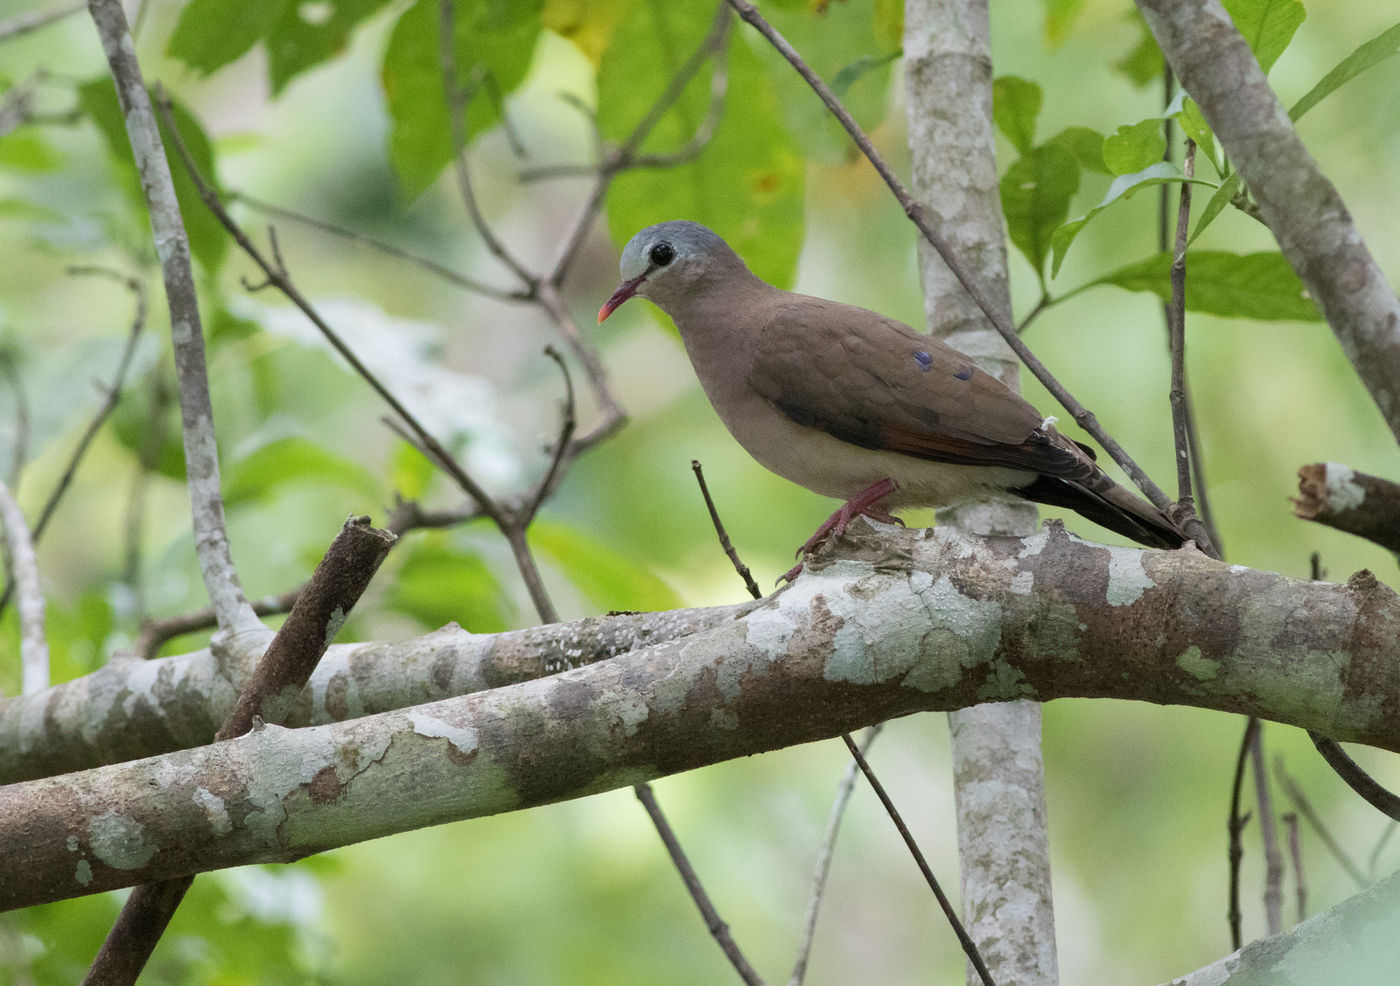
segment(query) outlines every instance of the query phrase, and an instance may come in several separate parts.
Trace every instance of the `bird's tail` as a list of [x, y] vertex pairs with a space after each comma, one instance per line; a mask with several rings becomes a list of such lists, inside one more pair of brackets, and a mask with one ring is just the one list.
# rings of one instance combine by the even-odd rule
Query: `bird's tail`
[[1114, 482], [1100, 469], [1093, 476], [1083, 481], [1062, 479], [1043, 475], [1027, 486], [1012, 490], [1015, 494], [1034, 502], [1069, 508], [1100, 525], [1148, 547], [1178, 549], [1188, 537], [1160, 510]]

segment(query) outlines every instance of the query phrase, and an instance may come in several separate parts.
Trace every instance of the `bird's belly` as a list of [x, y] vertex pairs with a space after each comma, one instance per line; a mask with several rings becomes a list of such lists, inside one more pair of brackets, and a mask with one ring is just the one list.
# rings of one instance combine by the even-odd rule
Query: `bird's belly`
[[899, 488], [882, 502], [885, 507], [942, 506], [1004, 495], [1007, 489], [1029, 484], [1036, 476], [1030, 472], [1001, 467], [974, 466], [939, 463], [895, 452], [868, 449], [838, 439], [823, 431], [799, 425], [766, 403], [751, 404], [743, 413], [720, 416], [735, 439], [766, 469], [824, 496], [847, 500], [885, 478], [893, 479]]

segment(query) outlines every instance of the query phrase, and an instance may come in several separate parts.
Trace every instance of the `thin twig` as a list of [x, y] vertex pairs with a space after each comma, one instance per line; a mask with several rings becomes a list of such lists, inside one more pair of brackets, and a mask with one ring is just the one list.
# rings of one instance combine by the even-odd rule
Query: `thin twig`
[[543, 501], [552, 489], [560, 473], [561, 467], [576, 427], [575, 392], [567, 364], [560, 353], [551, 344], [544, 347], [544, 354], [554, 361], [559, 368], [565, 385], [565, 399], [562, 407], [560, 431], [548, 466], [534, 493], [517, 517], [519, 523], [528, 525], [537, 514]]
[[1362, 770], [1337, 742], [1314, 731], [1309, 731], [1309, 736], [1318, 750], [1333, 769], [1356, 793], [1378, 810], [1395, 820], [1400, 822], [1400, 797], [1387, 790]]
[[[1185, 334], [1184, 330], [1186, 271], [1186, 248], [1189, 230], [1192, 185], [1189, 180], [1180, 184], [1173, 258], [1170, 270], [1171, 298], [1166, 310], [1171, 361], [1171, 378], [1169, 396], [1172, 417], [1179, 504], [1186, 505], [1194, 503], [1185, 401]], [[1193, 175], [1196, 143], [1188, 138], [1185, 145], [1183, 172], [1188, 179]]]
[[453, 163], [459, 191], [472, 223], [489, 251], [518, 278], [528, 293], [533, 294], [538, 280], [514, 257], [487, 222], [476, 197], [466, 156], [465, 109], [478, 86], [470, 86], [465, 90], [458, 88], [455, 43], [455, 0], [439, 0], [439, 56], [451, 136]]
[[1381, 854], [1391, 838], [1400, 826], [1397, 822], [1392, 820], [1386, 827], [1373, 848], [1368, 858], [1367, 870], [1368, 876], [1368, 884], [1375, 881], [1377, 865]]
[[[789, 986], [802, 986], [814, 941], [815, 929], [830, 870], [835, 842], [855, 785], [859, 768], [854, 758], [850, 763], [840, 783], [829, 815], [828, 822], [816, 859], [796, 958], [789, 981]], [[860, 746], [861, 754], [866, 754], [883, 728], [883, 723], [877, 723], [866, 730]]]
[[20, 631], [20, 652], [22, 672], [22, 695], [32, 695], [47, 688], [50, 683], [50, 656], [45, 630], [45, 602], [33, 540], [22, 510], [5, 483], [0, 480], [0, 525], [14, 584], [17, 588]]
[[1263, 896], [1265, 908], [1267, 934], [1271, 936], [1282, 932], [1282, 907], [1283, 856], [1279, 847], [1272, 800], [1263, 751], [1262, 735], [1263, 729], [1255, 730], [1249, 746], [1251, 770], [1255, 785], [1256, 805], [1265, 861], [1265, 884]]
[[927, 210], [913, 198], [901, 180], [879, 154], [863, 131], [832, 92], [774, 27], [746, 0], [728, 0], [742, 19], [754, 26], [797, 71], [839, 121], [891, 190], [907, 215], [937, 252], [992, 325], [1027, 367], [1061, 404], [1079, 426], [1089, 433], [1125, 472], [1153, 504], [1164, 510], [1170, 507], [1169, 499], [1113, 437], [1107, 433], [1094, 414], [1077, 401], [1034, 355], [1017, 334], [1008, 313], [999, 311], [983, 286], [966, 267], [929, 218]]
[[642, 783], [634, 787], [634, 792], [650, 817], [674, 865], [699, 909], [707, 927], [739, 975], [748, 986], [763, 986], [764, 982], [749, 963], [734, 941], [727, 925], [719, 916], [657, 802], [650, 784]]
[[1242, 832], [1249, 819], [1249, 813], [1241, 814], [1242, 792], [1246, 761], [1255, 734], [1259, 728], [1259, 719], [1249, 716], [1238, 751], [1231, 791], [1230, 812], [1228, 820], [1228, 904], [1227, 917], [1231, 936], [1232, 950], [1237, 951], [1242, 947], [1242, 917], [1240, 905], [1240, 868], [1243, 857]]
[[425, 270], [451, 284], [482, 295], [504, 301], [528, 301], [531, 297], [526, 292], [501, 289], [472, 279], [432, 259], [420, 256], [402, 248], [348, 228], [276, 205], [239, 191], [228, 191], [224, 194], [229, 203], [239, 203], [264, 214], [298, 223], [392, 257]]
[[1294, 868], [1295, 878], [1296, 923], [1302, 923], [1307, 917], [1306, 901], [1307, 895], [1300, 841], [1298, 818], [1296, 813], [1289, 812], [1280, 816], [1288, 831], [1288, 843], [1291, 860]]
[[108, 60], [147, 205], [158, 250], [170, 314], [180, 396], [187, 477], [197, 555], [207, 593], [218, 615], [220, 628], [227, 633], [262, 627], [245, 598], [231, 555], [221, 489], [218, 453], [205, 359], [204, 342], [188, 239], [181, 217], [169, 166], [120, 0], [89, 0], [89, 8]]
[[[12, 491], [18, 491], [21, 475], [28, 458], [28, 448], [30, 425], [30, 412], [28, 396], [23, 379], [18, 370], [18, 353], [10, 345], [0, 346], [0, 376], [8, 386], [14, 396], [14, 437], [11, 450], [12, 457], [7, 481]], [[3, 611], [3, 602], [0, 602], [0, 611]]]
[[47, 10], [27, 12], [0, 22], [0, 42], [31, 32], [79, 12], [87, 6], [86, 0], [56, 6]]
[[762, 597], [761, 589], [753, 578], [750, 569], [742, 562], [733, 546], [720, 518], [703, 475], [702, 466], [698, 460], [692, 460], [691, 465], [722, 549], [731, 562], [753, 598], [758, 599]]
[[869, 766], [860, 749], [849, 734], [843, 734], [842, 738], [851, 754], [896, 827], [929, 885], [960, 943], [967, 957], [980, 977], [985, 986], [994, 986], [994, 982], [975, 944], [967, 932], [937, 880], [909, 830], [882, 785]]
[[1275, 773], [1282, 785], [1285, 793], [1295, 810], [1313, 829], [1323, 844], [1342, 868], [1356, 883], [1359, 889], [1364, 889], [1370, 882], [1351, 859], [1345, 850], [1332, 835], [1301, 788], [1284, 768], [1282, 754], [1275, 757]]

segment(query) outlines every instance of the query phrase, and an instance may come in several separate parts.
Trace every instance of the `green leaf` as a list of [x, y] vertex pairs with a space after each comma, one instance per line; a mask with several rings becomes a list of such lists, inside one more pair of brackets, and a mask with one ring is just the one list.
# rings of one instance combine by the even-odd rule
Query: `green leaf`
[[[1172, 182], [1180, 182], [1186, 180], [1175, 164], [1164, 161], [1158, 162], [1134, 174], [1120, 176], [1113, 181], [1100, 203], [1083, 216], [1066, 223], [1054, 230], [1051, 240], [1053, 254], [1051, 276], [1057, 276], [1069, 247], [1087, 223], [1099, 213], [1116, 202], [1130, 197], [1142, 188]], [[1191, 179], [1195, 183], [1208, 185], [1212, 183], [1200, 179]]]
[[[1265, 320], [1321, 321], [1322, 316], [1313, 301], [1307, 297], [1304, 286], [1280, 252], [1267, 252], [1242, 255], [1217, 251], [1189, 251], [1186, 258], [1186, 306], [1188, 310], [1228, 317], [1240, 317]], [[1124, 267], [1096, 280], [1091, 284], [1110, 284], [1130, 290], [1151, 292], [1166, 300], [1170, 298], [1170, 270], [1172, 259], [1170, 252], [1163, 252], [1139, 263]]]
[[579, 530], [559, 522], [537, 521], [529, 530], [529, 540], [532, 547], [562, 570], [579, 590], [600, 610], [621, 611], [658, 611], [676, 608], [683, 604], [675, 592], [650, 570], [634, 560], [621, 555]]
[[399, 549], [405, 557], [389, 588], [385, 606], [411, 615], [432, 629], [454, 621], [473, 633], [497, 633], [508, 628], [509, 599], [488, 565], [476, 554], [449, 546], [449, 535], [433, 532]]
[[167, 48], [168, 54], [184, 62], [201, 75], [206, 75], [241, 57], [263, 38], [282, 16], [285, 8], [300, 6], [296, 0], [260, 0], [250, 3], [245, 0], [192, 0], [183, 9]]
[[1043, 279], [1044, 262], [1050, 248], [1052, 232], [1065, 221], [1071, 197], [1078, 190], [1080, 178], [1079, 166], [1070, 152], [1058, 144], [1047, 144], [1037, 148], [1011, 165], [1000, 182], [1001, 199], [1010, 238], [1031, 264], [1037, 275]]
[[241, 455], [226, 464], [224, 471], [224, 501], [230, 507], [266, 499], [287, 483], [333, 484], [376, 499], [381, 495], [379, 485], [373, 476], [360, 464], [332, 453], [324, 447], [300, 437], [289, 437], [269, 442], [249, 454]]
[[1179, 111], [1173, 114], [1187, 136], [1197, 144], [1202, 153], [1206, 156], [1218, 173], [1220, 167], [1218, 163], [1216, 148], [1212, 132], [1195, 101], [1189, 98], [1185, 98]]
[[1263, 71], [1267, 74], [1277, 59], [1287, 47], [1306, 15], [1303, 5], [1299, 0], [1221, 0], [1237, 29], [1248, 43]]
[[145, 458], [155, 474], [183, 483], [185, 479], [185, 463], [178, 401], [172, 390], [173, 384], [161, 378], [160, 369], [153, 369], [127, 386], [110, 419], [117, 439], [139, 461]]
[[1113, 68], [1128, 78], [1136, 87], [1141, 88], [1161, 78], [1165, 69], [1165, 60], [1156, 42], [1139, 10], [1134, 6], [1129, 16], [1135, 23], [1138, 33], [1138, 40], [1133, 49], [1126, 55], [1113, 63]]
[[1152, 117], [1131, 125], [1120, 126], [1115, 134], [1106, 137], [1103, 146], [1103, 162], [1112, 174], [1123, 175], [1136, 173], [1162, 160], [1166, 145], [1160, 118]]
[[1103, 153], [1104, 135], [1092, 128], [1081, 126], [1071, 126], [1046, 142], [1056, 144], [1068, 150], [1075, 158], [1082, 169], [1101, 174], [1112, 174], [1104, 162]]
[[[202, 202], [193, 182], [173, 148], [173, 138], [161, 121], [160, 130], [171, 170], [175, 192], [192, 253], [210, 273], [217, 271], [227, 250], [228, 241], [223, 228]], [[80, 86], [78, 90], [79, 104], [88, 117], [96, 124], [125, 178], [124, 184], [130, 200], [145, 211], [146, 205], [127, 135], [124, 120], [111, 78], [103, 77]], [[192, 158], [206, 181], [216, 183], [216, 170], [212, 146], [195, 117], [176, 100], [172, 108], [173, 116]]]
[[[723, 112], [713, 136], [694, 159], [674, 167], [636, 170], [619, 175], [608, 197], [608, 224], [617, 242], [625, 242], [639, 229], [660, 221], [685, 218], [704, 223], [719, 232], [760, 276], [778, 285], [791, 284], [802, 245], [805, 161], [783, 124], [776, 89], [743, 37], [736, 35], [730, 39], [728, 88]], [[694, 52], [709, 29], [714, 10], [708, 4], [643, 4], [620, 23], [604, 58], [598, 80], [598, 120], [605, 137], [624, 139], [649, 110], [663, 87], [637, 84], [640, 79], [668, 80]], [[710, 105], [710, 74], [703, 69], [660, 121], [642, 148], [645, 153], [666, 154], [684, 147], [704, 121]]]
[[37, 130], [31, 128], [12, 131], [0, 138], [0, 168], [4, 168], [35, 173], [56, 171], [62, 166], [63, 156], [49, 144]]
[[1033, 147], [1036, 121], [1042, 106], [1042, 89], [1035, 83], [1016, 76], [1003, 76], [993, 81], [993, 117], [996, 125], [1022, 156], [1029, 153]]
[[280, 18], [263, 38], [268, 54], [268, 71], [273, 94], [280, 93], [295, 76], [343, 52], [347, 48], [349, 36], [354, 27], [387, 4], [389, 0], [323, 0], [317, 4], [295, 1], [285, 5]]
[[831, 87], [834, 94], [840, 98], [844, 98], [854, 83], [869, 74], [888, 65], [902, 55], [902, 50], [897, 50], [888, 54], [879, 56], [864, 55], [842, 68], [832, 80]]
[[1396, 24], [1360, 46], [1336, 66], [1291, 108], [1290, 117], [1295, 121], [1324, 98], [1361, 73], [1395, 55], [1400, 49], [1400, 24]]
[[1053, 50], [1061, 45], [1068, 36], [1084, 4], [1084, 0], [1043, 0], [1046, 10], [1044, 31], [1047, 45]]
[[[420, 0], [402, 14], [390, 37], [383, 64], [383, 82], [391, 123], [389, 154], [406, 199], [414, 198], [432, 183], [452, 158], [451, 122], [446, 107], [439, 43], [439, 0]], [[461, 114], [467, 141], [499, 121], [503, 97], [520, 85], [526, 74], [541, 30], [540, 13], [541, 0], [464, 0], [457, 5], [454, 33], [455, 75], [458, 89], [471, 96]]]
[[1242, 185], [1242, 175], [1236, 171], [1226, 179], [1214, 193], [1199, 217], [1188, 241], [1189, 246], [1218, 216], [1232, 201]]

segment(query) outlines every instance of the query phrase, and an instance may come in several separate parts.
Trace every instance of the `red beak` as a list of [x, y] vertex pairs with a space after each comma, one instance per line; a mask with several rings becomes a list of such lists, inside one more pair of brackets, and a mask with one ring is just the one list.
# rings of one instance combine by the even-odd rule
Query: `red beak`
[[612, 295], [601, 307], [598, 313], [598, 323], [602, 323], [620, 306], [626, 301], [634, 296], [646, 277], [645, 273], [621, 283]]

